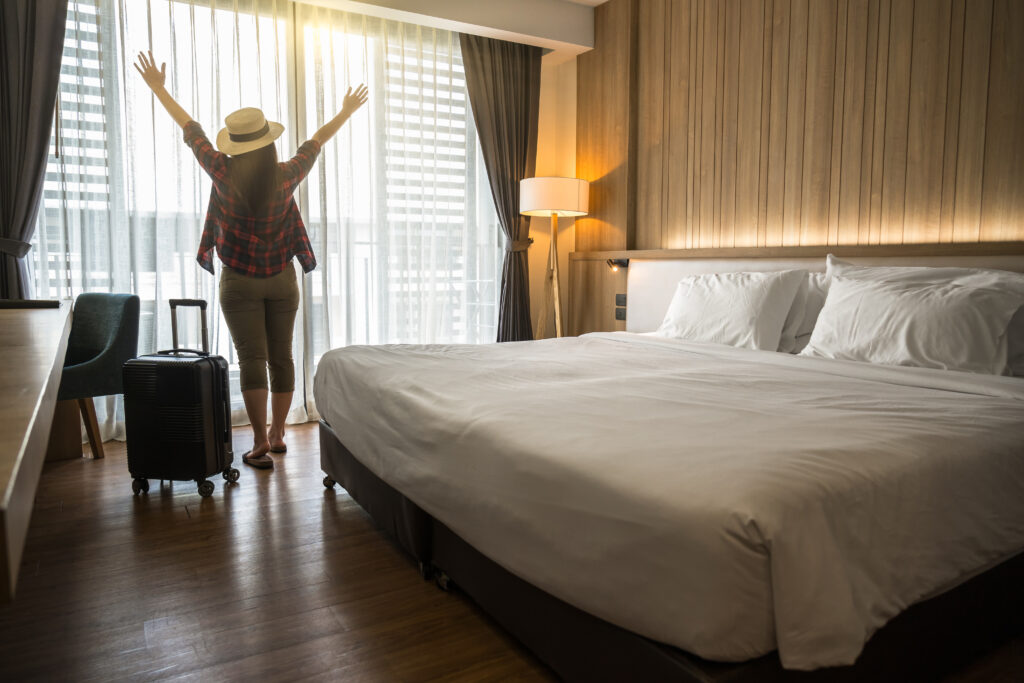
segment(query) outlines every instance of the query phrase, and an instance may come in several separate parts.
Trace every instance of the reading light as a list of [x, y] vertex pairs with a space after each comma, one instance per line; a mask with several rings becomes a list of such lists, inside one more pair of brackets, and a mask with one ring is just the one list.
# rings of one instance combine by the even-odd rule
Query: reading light
[[606, 262], [610, 269], [614, 272], [618, 272], [620, 268], [627, 268], [629, 264], [629, 259], [608, 259]]

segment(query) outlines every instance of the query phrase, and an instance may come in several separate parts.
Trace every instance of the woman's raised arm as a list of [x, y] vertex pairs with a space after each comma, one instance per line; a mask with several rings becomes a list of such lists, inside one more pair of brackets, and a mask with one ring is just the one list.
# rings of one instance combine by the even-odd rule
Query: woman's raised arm
[[164, 86], [166, 75], [166, 63], [162, 63], [158, 71], [151, 50], [147, 55], [141, 52], [138, 55], [137, 62], [133, 65], [174, 120], [182, 128], [192, 120], [189, 114], [177, 103]]
[[361, 84], [354, 92], [350, 86], [343, 100], [343, 108], [334, 118], [319, 129], [311, 138], [322, 145], [335, 135], [348, 118], [367, 101], [368, 93], [366, 86]]

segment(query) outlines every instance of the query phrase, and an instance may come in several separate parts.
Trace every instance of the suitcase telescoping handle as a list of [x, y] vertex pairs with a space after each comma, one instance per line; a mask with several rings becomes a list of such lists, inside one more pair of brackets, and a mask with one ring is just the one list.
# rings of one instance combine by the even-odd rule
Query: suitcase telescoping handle
[[172, 341], [173, 349], [178, 350], [177, 317], [177, 306], [190, 307], [199, 307], [201, 315], [202, 348], [204, 353], [209, 353], [208, 332], [206, 316], [207, 301], [199, 299], [171, 299], [169, 302], [171, 310], [172, 336]]

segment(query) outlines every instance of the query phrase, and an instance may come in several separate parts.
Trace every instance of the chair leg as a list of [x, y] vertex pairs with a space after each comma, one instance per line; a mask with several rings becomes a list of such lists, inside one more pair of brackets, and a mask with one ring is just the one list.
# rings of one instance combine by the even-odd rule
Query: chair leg
[[92, 398], [78, 399], [79, 407], [84, 421], [88, 438], [93, 454], [94, 459], [103, 459], [104, 455], [94, 403]]

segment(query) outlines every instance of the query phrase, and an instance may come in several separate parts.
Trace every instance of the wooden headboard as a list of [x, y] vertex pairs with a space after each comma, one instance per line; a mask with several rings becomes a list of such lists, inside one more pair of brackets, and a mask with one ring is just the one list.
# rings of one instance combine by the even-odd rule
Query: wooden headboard
[[[687, 274], [749, 270], [776, 270], [788, 268], [824, 269], [824, 258], [828, 253], [860, 263], [879, 265], [960, 265], [966, 267], [991, 267], [1024, 272], [1024, 241], [1017, 242], [959, 243], [896, 245], [747, 248], [573, 252], [569, 255], [570, 266], [569, 289], [570, 302], [567, 332], [574, 335], [597, 331], [626, 330], [626, 319], [616, 319], [616, 295], [627, 295], [630, 278], [628, 267], [613, 272], [607, 264], [608, 259], [628, 259], [632, 262], [664, 261], [683, 262], [671, 268], [644, 268], [647, 273], [664, 273], [655, 277], [681, 277]], [[634, 277], [633, 288], [642, 290], [644, 283]]]

